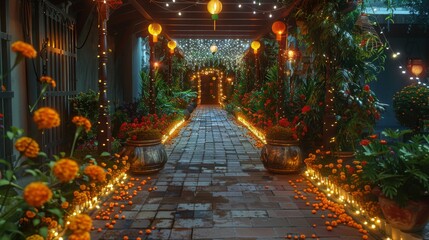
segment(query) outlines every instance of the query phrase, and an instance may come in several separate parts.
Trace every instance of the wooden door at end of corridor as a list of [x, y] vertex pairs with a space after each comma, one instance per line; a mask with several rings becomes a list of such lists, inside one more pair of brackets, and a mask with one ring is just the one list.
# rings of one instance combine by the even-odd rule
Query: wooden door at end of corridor
[[219, 83], [218, 76], [214, 74], [210, 74], [206, 75], [202, 75], [201, 78], [201, 104], [218, 104], [218, 94], [219, 96], [218, 89], [218, 85]]

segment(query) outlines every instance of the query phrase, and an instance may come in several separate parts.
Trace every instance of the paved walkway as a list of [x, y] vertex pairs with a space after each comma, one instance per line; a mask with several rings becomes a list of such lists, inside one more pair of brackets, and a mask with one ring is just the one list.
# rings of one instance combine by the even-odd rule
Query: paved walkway
[[[134, 176], [127, 185], [132, 205], [125, 201], [118, 201], [113, 198], [108, 200], [102, 210], [94, 214], [103, 217], [118, 218], [113, 225], [112, 220], [94, 220], [96, 228], [92, 233], [92, 239], [284, 239], [288, 235], [294, 237], [304, 234], [309, 240], [314, 233], [319, 239], [362, 239], [362, 235], [355, 229], [344, 226], [338, 226], [332, 231], [326, 230], [325, 219], [311, 213], [312, 207], [307, 205], [305, 201], [314, 201], [314, 196], [309, 195], [308, 200], [296, 199], [296, 191], [305, 188], [306, 184], [299, 175], [274, 175], [266, 172], [259, 158], [260, 150], [254, 147], [253, 140], [246, 135], [246, 130], [229, 118], [223, 110], [214, 106], [199, 106], [194, 113], [193, 119], [181, 131], [178, 137], [166, 146], [169, 160], [164, 170], [157, 174], [149, 176]], [[107, 206], [112, 202], [119, 202], [118, 206], [111, 208]], [[152, 229], [150, 234], [146, 234], [146, 229]], [[142, 180], [146, 180], [148, 184], [142, 185]], [[105, 224], [112, 225], [110, 230]]]

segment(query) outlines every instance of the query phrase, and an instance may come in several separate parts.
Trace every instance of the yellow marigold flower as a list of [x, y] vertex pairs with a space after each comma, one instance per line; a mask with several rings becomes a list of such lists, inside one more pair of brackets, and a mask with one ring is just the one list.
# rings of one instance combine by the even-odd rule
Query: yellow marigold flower
[[44, 237], [40, 236], [42, 235], [35, 234], [33, 235], [32, 235], [26, 238], [26, 240], [44, 240]]
[[51, 85], [52, 88], [55, 88], [56, 87], [56, 83], [55, 80], [48, 76], [43, 76], [40, 78], [40, 82], [42, 83], [46, 83], [50, 85]]
[[77, 116], [73, 117], [72, 121], [77, 127], [82, 126], [83, 126], [86, 132], [89, 132], [91, 128], [91, 126], [92, 126], [90, 121], [86, 118], [82, 116]]
[[37, 55], [37, 53], [33, 46], [27, 43], [20, 41], [16, 41], [18, 42], [14, 42], [11, 46], [12, 51], [16, 52], [19, 54], [23, 55], [24, 57], [31, 58], [35, 58]]
[[69, 182], [74, 179], [77, 174], [79, 170], [79, 167], [77, 163], [73, 160], [65, 158], [58, 160], [55, 164], [52, 169], [53, 173], [56, 177], [56, 178], [62, 182]]
[[61, 206], [63, 209], [67, 209], [69, 206], [69, 202], [66, 201], [62, 203]]
[[88, 232], [86, 232], [82, 234], [71, 234], [68, 238], [68, 240], [90, 240], [90, 233]]
[[92, 180], [97, 180], [95, 181], [101, 182], [105, 181], [106, 177], [106, 173], [104, 169], [103, 168], [96, 165], [89, 165], [84, 169], [84, 173], [89, 176]]
[[41, 182], [35, 182], [28, 184], [25, 188], [23, 194], [24, 200], [31, 206], [35, 207], [39, 207], [43, 206], [46, 202], [50, 200], [52, 196], [52, 192], [49, 188], [48, 186]]
[[54, 109], [47, 107], [42, 107], [35, 111], [34, 114], [33, 119], [36, 124], [37, 124], [39, 129], [47, 129], [55, 127], [58, 127], [60, 124], [60, 118], [58, 114]]
[[37, 157], [38, 154], [40, 150], [38, 143], [33, 139], [28, 137], [21, 137], [16, 141], [15, 146], [16, 149], [27, 157]]
[[92, 227], [92, 221], [91, 217], [85, 214], [78, 214], [80, 215], [73, 216], [69, 218], [70, 225], [69, 223], [68, 227], [72, 232], [73, 230], [73, 234], [80, 235], [90, 231]]

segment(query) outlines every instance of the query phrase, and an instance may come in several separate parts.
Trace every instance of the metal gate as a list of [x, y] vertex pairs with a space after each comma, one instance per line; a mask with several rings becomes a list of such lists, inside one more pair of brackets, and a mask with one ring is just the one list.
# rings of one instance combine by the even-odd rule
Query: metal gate
[[[36, 13], [33, 19], [32, 30], [34, 43], [39, 49], [38, 69], [33, 76], [28, 78], [29, 94], [30, 103], [35, 101], [36, 96], [33, 89], [37, 89], [40, 93], [40, 86], [34, 79], [34, 75], [38, 77], [45, 75], [50, 76], [56, 81], [57, 85], [55, 89], [49, 88], [44, 99], [40, 102], [39, 106], [48, 106], [57, 110], [61, 119], [61, 124], [59, 127], [45, 131], [39, 136], [39, 143], [41, 143], [42, 150], [49, 154], [57, 154], [61, 151], [69, 151], [68, 147], [73, 135], [74, 128], [71, 124], [71, 105], [69, 99], [76, 95], [76, 57], [77, 59], [76, 41], [75, 20], [71, 18], [63, 11], [46, 1], [37, 1]], [[33, 123], [33, 132], [35, 131]]]
[[[0, 119], [0, 125], [2, 125], [0, 128], [0, 159], [11, 159], [13, 152], [12, 142], [5, 138], [5, 134], [6, 130], [10, 128], [12, 120], [12, 100], [14, 93], [11, 91], [10, 76], [9, 74], [3, 79], [3, 83], [5, 90], [0, 90], [0, 114], [4, 115]], [[8, 22], [9, 18], [8, 11], [8, 1], [0, 1], [0, 76], [3, 76], [10, 68], [10, 39], [11, 37], [8, 33]]]

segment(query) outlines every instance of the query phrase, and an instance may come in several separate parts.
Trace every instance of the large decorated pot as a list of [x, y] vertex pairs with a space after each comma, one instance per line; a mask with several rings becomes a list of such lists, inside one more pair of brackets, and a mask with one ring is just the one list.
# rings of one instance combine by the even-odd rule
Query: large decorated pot
[[267, 142], [262, 149], [261, 154], [261, 159], [264, 166], [268, 171], [275, 173], [285, 174], [290, 173], [294, 173], [300, 171], [303, 165], [303, 157], [301, 149], [299, 146], [299, 141], [271, 140], [267, 140]]
[[388, 223], [389, 223], [394, 227], [405, 232], [416, 232], [422, 230], [429, 221], [429, 200], [428, 198], [417, 201], [409, 201], [406, 205], [401, 208], [397, 203], [381, 195], [379, 197], [379, 204], [384, 216]]
[[163, 169], [166, 162], [168, 158], [165, 149], [164, 145], [161, 143], [161, 139], [153, 140], [134, 140], [128, 139], [125, 144], [122, 154], [129, 156], [130, 166], [130, 172], [137, 174], [148, 174], [157, 172]]

